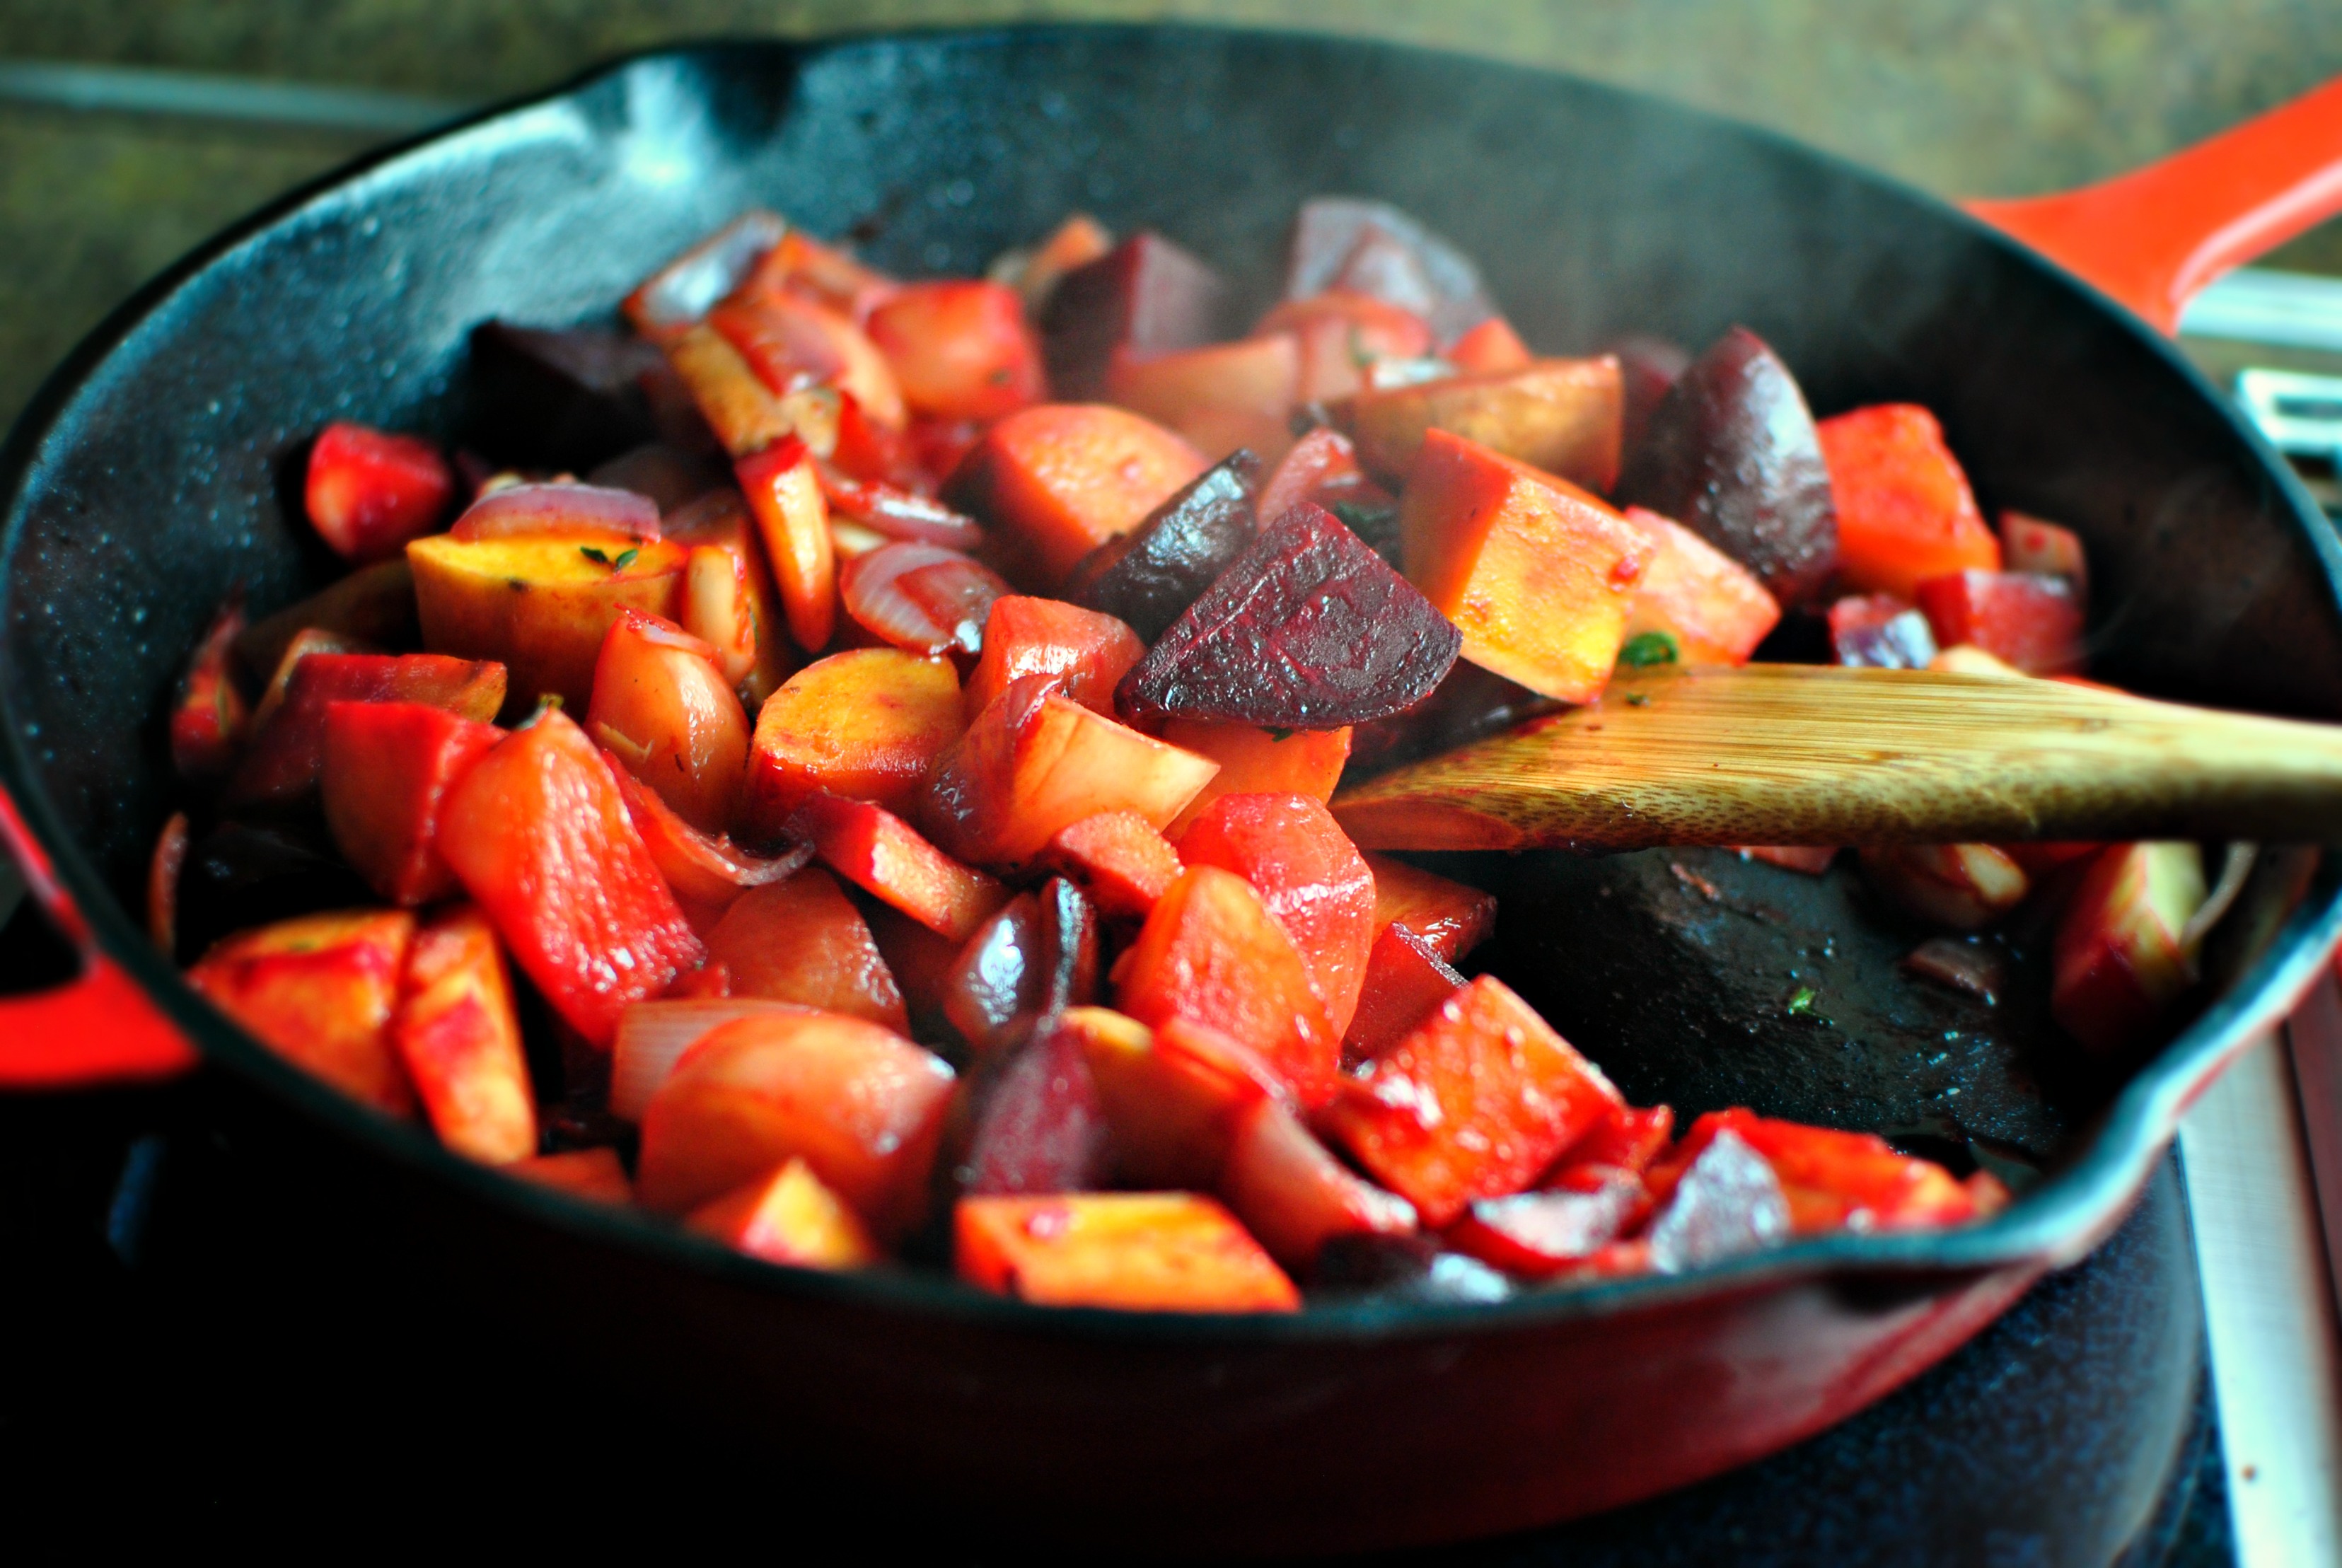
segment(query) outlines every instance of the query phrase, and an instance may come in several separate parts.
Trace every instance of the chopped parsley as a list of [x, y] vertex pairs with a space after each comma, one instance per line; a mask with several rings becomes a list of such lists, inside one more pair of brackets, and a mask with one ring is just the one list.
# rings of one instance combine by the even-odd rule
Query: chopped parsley
[[580, 554], [586, 558], [596, 563], [606, 565], [610, 564], [610, 558], [601, 548], [591, 546], [580, 546]]
[[1628, 639], [1621, 650], [1617, 661], [1620, 666], [1637, 669], [1656, 665], [1676, 664], [1679, 658], [1679, 646], [1673, 636], [1664, 632], [1645, 632]]
[[630, 547], [618, 554], [611, 564], [615, 570], [623, 570], [632, 563], [640, 554], [640, 547]]
[[1279, 726], [1268, 726], [1267, 731], [1273, 743], [1281, 743], [1291, 738], [1297, 732], [1294, 728]]
[[1800, 986], [1790, 998], [1787, 1005], [1787, 1013], [1792, 1016], [1812, 1016], [1817, 992], [1811, 986]]

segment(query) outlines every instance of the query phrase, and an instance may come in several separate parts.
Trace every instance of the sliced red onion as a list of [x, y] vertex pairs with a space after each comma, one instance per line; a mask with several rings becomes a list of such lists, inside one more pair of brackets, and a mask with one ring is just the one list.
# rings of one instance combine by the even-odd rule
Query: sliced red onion
[[775, 214], [756, 208], [747, 212], [661, 269], [639, 288], [629, 305], [650, 325], [671, 328], [687, 325], [704, 316], [714, 305], [737, 289], [765, 256], [786, 236], [787, 222]]
[[1952, 938], [1937, 937], [1924, 942], [1903, 960], [1903, 966], [1911, 972], [1993, 1004], [2007, 984], [2007, 964], [1997, 950]]
[[978, 550], [985, 543], [985, 534], [978, 523], [937, 501], [905, 488], [878, 481], [859, 481], [841, 474], [825, 465], [823, 472], [825, 497], [831, 508], [876, 532], [898, 540], [936, 544], [965, 552]]
[[747, 889], [784, 879], [811, 862], [813, 845], [798, 844], [778, 856], [766, 857], [747, 854], [726, 836], [709, 835], [686, 822], [656, 793], [636, 781], [620, 758], [605, 754], [633, 822], [659, 871], [680, 900], [706, 908], [722, 908]]
[[486, 493], [457, 518], [452, 531], [455, 539], [470, 542], [529, 534], [588, 530], [626, 534], [648, 542], [660, 538], [660, 514], [656, 502], [634, 491], [583, 484], [553, 482], [515, 484]]
[[955, 649], [972, 655], [980, 650], [983, 628], [994, 600], [1012, 591], [1004, 580], [963, 554], [930, 544], [899, 541], [846, 562], [841, 573], [842, 599], [849, 614], [865, 629], [895, 647], [931, 655]]
[[688, 1048], [715, 1028], [741, 1018], [809, 1014], [816, 1009], [763, 998], [687, 998], [638, 1002], [621, 1014], [615, 1039], [608, 1104], [613, 1115], [638, 1123], [650, 1101]]

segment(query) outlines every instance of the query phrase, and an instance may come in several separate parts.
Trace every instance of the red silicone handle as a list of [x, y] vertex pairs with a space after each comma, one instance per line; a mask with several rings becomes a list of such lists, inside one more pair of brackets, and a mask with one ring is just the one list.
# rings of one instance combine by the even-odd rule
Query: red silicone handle
[[2221, 274], [2259, 255], [2342, 210], [2342, 77], [2280, 107], [2141, 170], [2072, 192], [2030, 198], [1968, 201], [1967, 210], [2074, 271], [2165, 332], [2175, 332], [2185, 302]]
[[56, 930], [81, 954], [82, 974], [64, 986], [28, 995], [0, 998], [0, 1089], [77, 1088], [161, 1079], [189, 1070], [198, 1059], [191, 1045], [132, 978], [101, 950], [76, 904], [55, 879], [51, 861], [5, 791], [0, 791], [0, 839], [22, 872], [28, 891]]

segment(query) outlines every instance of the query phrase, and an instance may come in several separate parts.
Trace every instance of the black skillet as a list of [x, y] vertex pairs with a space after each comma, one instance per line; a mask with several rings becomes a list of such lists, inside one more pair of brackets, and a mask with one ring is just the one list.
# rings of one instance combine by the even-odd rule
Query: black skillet
[[2125, 1214], [2191, 1097], [2316, 975], [2342, 918], [2342, 877], [2314, 855], [2276, 856], [2235, 918], [2189, 1025], [2147, 1058], [2086, 1071], [2028, 1002], [1990, 1009], [1898, 976], [1908, 938], [1840, 875], [1816, 882], [1712, 853], [1494, 863], [1505, 929], [1490, 960], [1637, 1098], [1887, 1129], [1950, 1160], [1986, 1162], [2026, 1189], [2001, 1218], [1957, 1233], [1818, 1238], [1705, 1273], [1461, 1305], [1385, 1293], [1266, 1321], [1038, 1312], [910, 1273], [839, 1279], [763, 1266], [633, 1215], [591, 1210], [472, 1167], [297, 1074], [192, 996], [125, 913], [172, 790], [161, 721], [185, 649], [234, 583], [273, 609], [323, 573], [281, 480], [307, 434], [336, 416], [460, 434], [466, 331], [490, 315], [555, 325], [600, 317], [648, 269], [747, 205], [772, 205], [819, 235], [875, 231], [867, 254], [890, 271], [967, 273], [1080, 206], [1121, 230], [1153, 225], [1215, 260], [1265, 300], [1294, 204], [1317, 192], [1376, 195], [1413, 210], [1482, 260], [1495, 295], [1533, 345], [1563, 352], [1636, 331], [1696, 344], [1743, 322], [1781, 351], [1820, 412], [1893, 397], [1937, 409], [1986, 502], [2068, 521], [2087, 536], [2097, 587], [2097, 673], [2140, 691], [2277, 713], [2342, 716], [2342, 555], [2285, 467], [2152, 330], [2034, 255], [1942, 204], [1762, 134], [1566, 76], [1373, 45], [1179, 28], [1092, 28], [721, 45], [650, 55], [345, 172], [242, 225], [139, 295], [55, 375], [6, 445], [0, 824], [86, 968], [78, 986], [12, 1004], [5, 1081], [20, 1085], [161, 1074], [199, 1053], [244, 1154], [288, 1193], [287, 1258], [365, 1256], [421, 1310], [526, 1327], [695, 1429], [1026, 1534], [1157, 1550], [1318, 1551], [1462, 1538], [1611, 1507], [1773, 1451], [1875, 1399], [1972, 1335], [2045, 1271], [2084, 1256]]

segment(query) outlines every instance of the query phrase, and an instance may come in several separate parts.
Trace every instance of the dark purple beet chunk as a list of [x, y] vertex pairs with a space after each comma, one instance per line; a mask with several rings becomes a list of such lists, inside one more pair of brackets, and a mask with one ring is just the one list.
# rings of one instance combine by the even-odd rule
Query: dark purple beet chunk
[[1260, 464], [1251, 452], [1240, 448], [1163, 503], [1137, 527], [1098, 546], [1076, 565], [1061, 593], [1068, 602], [1120, 618], [1147, 642], [1156, 641], [1237, 556], [1253, 539]]
[[1098, 980], [1101, 961], [1099, 919], [1095, 904], [1077, 886], [1063, 877], [1052, 877], [1038, 893], [1039, 924], [1042, 936], [1041, 1008], [1050, 1017], [1067, 1007], [1092, 1005], [1098, 1000]]
[[1092, 399], [1101, 394], [1109, 360], [1118, 347], [1146, 355], [1202, 345], [1216, 339], [1226, 287], [1217, 273], [1196, 255], [1151, 231], [1141, 231], [1095, 261], [1065, 275], [1051, 293], [1038, 323], [1051, 390], [1059, 400]]
[[1495, 314], [1476, 265], [1462, 250], [1405, 212], [1388, 204], [1349, 197], [1320, 197], [1304, 203], [1296, 215], [1288, 254], [1286, 298], [1303, 299], [1338, 286], [1358, 290], [1424, 316], [1443, 344]]
[[981, 1097], [964, 1168], [964, 1191], [970, 1195], [1059, 1193], [1097, 1189], [1107, 1175], [1106, 1130], [1104, 1111], [1080, 1042], [1071, 1032], [1045, 1026], [1009, 1059]]
[[1624, 396], [1622, 449], [1631, 453], [1639, 445], [1657, 406], [1691, 362], [1688, 351], [1670, 341], [1632, 334], [1606, 345], [1604, 350], [1619, 359]]
[[476, 325], [471, 335], [470, 377], [473, 435], [482, 448], [503, 462], [582, 472], [623, 451], [650, 440], [655, 433], [651, 411], [638, 379], [644, 372], [665, 364], [659, 351], [639, 338], [611, 329], [539, 330], [493, 320]]
[[1754, 333], [1734, 326], [1691, 364], [1652, 413], [1648, 432], [1630, 454], [1617, 488], [1617, 503], [1645, 506], [1690, 527], [1753, 572], [1787, 609], [1803, 604], [1822, 589], [1837, 562], [1837, 530], [1830, 482], [1809, 410], [1787, 367]]
[[1357, 727], [1354, 734], [1345, 778], [1360, 778], [1466, 744], [1566, 706], [1505, 677], [1460, 659], [1428, 696], [1404, 712]]
[[1672, 1273], [1761, 1249], [1787, 1239], [1791, 1225], [1786, 1196], [1768, 1162], [1729, 1130], [1720, 1132], [1683, 1174], [1666, 1207], [1653, 1223], [1648, 1233], [1654, 1269]]
[[1253, 542], [1126, 676], [1116, 690], [1117, 705], [1129, 714], [1220, 720], [1269, 727], [1326, 729], [1370, 722], [1410, 707], [1435, 689], [1458, 656], [1461, 633], [1409, 584], [1327, 511], [1306, 502], [1263, 526]]

